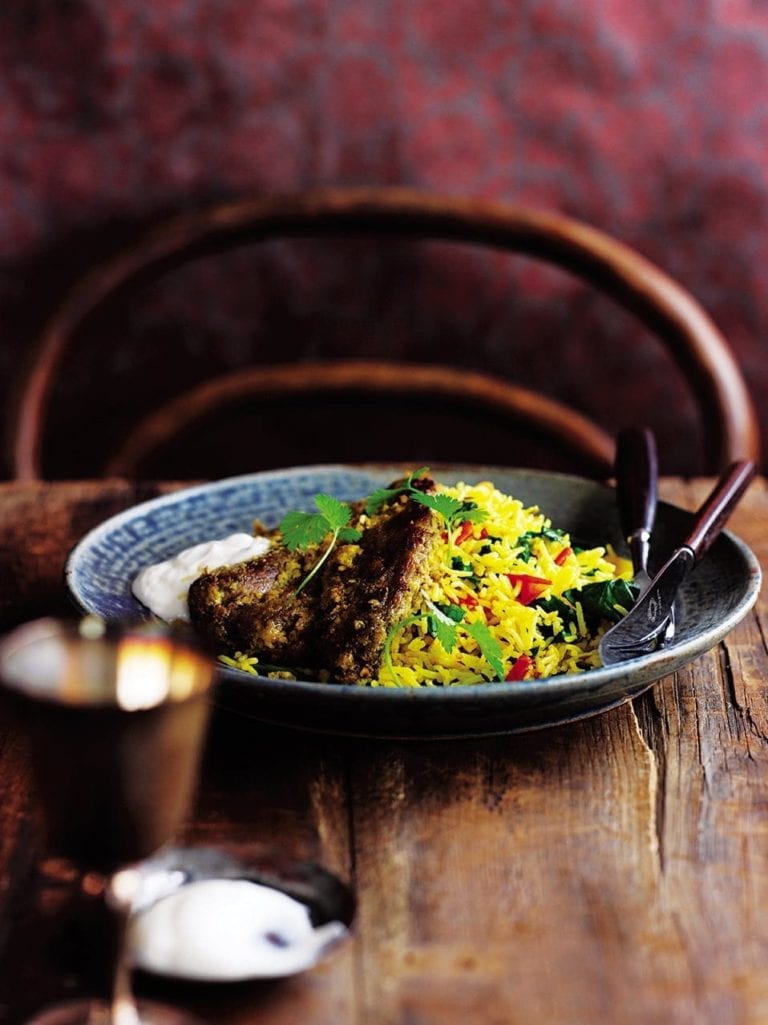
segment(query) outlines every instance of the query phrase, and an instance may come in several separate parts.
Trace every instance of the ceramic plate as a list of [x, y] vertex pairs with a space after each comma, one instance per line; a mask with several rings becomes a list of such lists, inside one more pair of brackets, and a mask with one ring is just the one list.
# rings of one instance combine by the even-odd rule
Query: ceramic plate
[[[276, 681], [221, 667], [216, 701], [268, 722], [333, 733], [390, 737], [466, 736], [521, 731], [588, 716], [622, 703], [715, 645], [745, 616], [757, 598], [762, 572], [752, 551], [734, 535], [725, 531], [683, 584], [675, 642], [654, 653], [619, 665], [537, 681], [486, 684], [469, 687], [416, 689], [371, 688], [297, 681]], [[254, 517], [273, 527], [289, 509], [311, 509], [313, 495], [321, 490], [346, 501], [356, 501], [402, 474], [398, 468], [371, 468], [337, 465], [278, 470], [227, 479], [159, 497], [120, 513], [86, 535], [72, 552], [67, 565], [67, 585], [81, 609], [112, 620], [148, 615], [131, 593], [131, 581], [142, 567], [166, 558], [195, 543], [242, 530], [249, 531]], [[504, 468], [455, 466], [434, 471], [440, 482], [492, 480], [496, 487], [530, 505], [537, 505], [555, 524], [583, 543], [610, 543], [624, 551], [612, 487], [561, 474]], [[691, 513], [660, 502], [653, 544], [660, 563], [690, 528]]]

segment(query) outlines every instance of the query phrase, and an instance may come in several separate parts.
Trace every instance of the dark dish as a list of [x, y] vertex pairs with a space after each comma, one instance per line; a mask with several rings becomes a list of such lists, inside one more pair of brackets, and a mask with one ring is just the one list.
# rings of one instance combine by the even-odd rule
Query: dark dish
[[[416, 688], [352, 687], [331, 682], [321, 686], [304, 680], [275, 680], [221, 664], [215, 702], [267, 722], [335, 733], [397, 737], [465, 736], [526, 730], [595, 714], [626, 700], [716, 645], [750, 611], [760, 590], [761, 568], [751, 549], [726, 531], [682, 586], [676, 640], [667, 647], [627, 663], [549, 679], [496, 684], [490, 687]], [[158, 497], [116, 515], [89, 532], [72, 552], [67, 565], [67, 582], [80, 609], [114, 620], [148, 615], [130, 591], [137, 571], [204, 539], [250, 528], [255, 515], [270, 528], [289, 510], [308, 506], [320, 490], [349, 503], [392, 481], [401, 469], [394, 467], [311, 466], [256, 474], [209, 483]], [[617, 546], [623, 544], [613, 488], [568, 475], [496, 467], [440, 467], [441, 482], [491, 480], [504, 491], [550, 511], [552, 519], [578, 537], [607, 539]], [[671, 550], [690, 527], [692, 514], [663, 502], [659, 506], [655, 531], [659, 551]]]

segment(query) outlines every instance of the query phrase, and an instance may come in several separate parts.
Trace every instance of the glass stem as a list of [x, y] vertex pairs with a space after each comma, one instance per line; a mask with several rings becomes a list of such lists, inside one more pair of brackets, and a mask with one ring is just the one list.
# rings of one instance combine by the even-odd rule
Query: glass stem
[[134, 898], [140, 882], [139, 872], [131, 867], [115, 873], [111, 878], [108, 889], [108, 901], [116, 916], [116, 959], [114, 968], [110, 1006], [110, 1025], [142, 1025], [131, 984], [131, 966], [128, 948], [128, 926]]

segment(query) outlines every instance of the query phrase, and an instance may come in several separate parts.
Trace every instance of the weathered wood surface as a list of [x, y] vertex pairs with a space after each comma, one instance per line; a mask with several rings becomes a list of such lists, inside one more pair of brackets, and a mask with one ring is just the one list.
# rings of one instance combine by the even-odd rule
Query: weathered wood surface
[[[225, 1025], [394, 1025], [530, 1025], [701, 1025], [765, 1025], [768, 1015], [768, 662], [764, 633], [766, 606], [764, 599], [721, 645], [631, 703], [590, 720], [526, 735], [453, 742], [371, 742], [293, 734], [220, 711], [215, 717], [197, 806], [185, 834], [190, 842], [233, 846], [253, 858], [316, 859], [353, 884], [359, 902], [354, 939], [314, 972], [277, 985], [199, 990], [138, 980], [141, 988], [195, 1008], [205, 1019]], [[36, 874], [37, 839], [17, 739], [0, 731], [0, 1022], [14, 1024], [46, 1001], [87, 988], [90, 979], [81, 948], [62, 946], [57, 931], [73, 889]], [[154, 490], [109, 483], [0, 486], [0, 626], [68, 607], [61, 575], [66, 551], [89, 526]], [[768, 488], [755, 481], [730, 525], [767, 564]], [[709, 484], [665, 481], [662, 494], [681, 505], [696, 506]]]

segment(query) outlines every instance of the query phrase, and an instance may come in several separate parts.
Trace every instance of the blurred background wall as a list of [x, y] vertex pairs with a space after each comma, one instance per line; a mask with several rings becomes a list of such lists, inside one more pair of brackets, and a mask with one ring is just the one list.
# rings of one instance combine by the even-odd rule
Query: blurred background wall
[[[759, 0], [579, 0], [259, 0], [3, 0], [0, 13], [0, 394], [7, 408], [12, 383], [48, 313], [83, 269], [133, 240], [158, 216], [227, 198], [333, 184], [396, 184], [552, 208], [591, 223], [635, 247], [686, 286], [704, 304], [731, 344], [762, 410], [768, 392], [766, 271], [768, 252], [768, 7]], [[116, 393], [139, 412], [183, 385], [243, 363], [280, 359], [386, 355], [475, 366], [525, 382], [579, 405], [610, 427], [633, 420], [649, 420], [659, 433], [664, 471], [695, 467], [698, 434], [678, 373], [654, 341], [625, 314], [569, 277], [536, 263], [447, 246], [396, 246], [387, 251], [343, 240], [321, 258], [312, 243], [273, 244], [190, 265], [99, 322], [67, 365], [55, 402], [57, 455], [77, 473], [82, 450], [109, 443]]]

